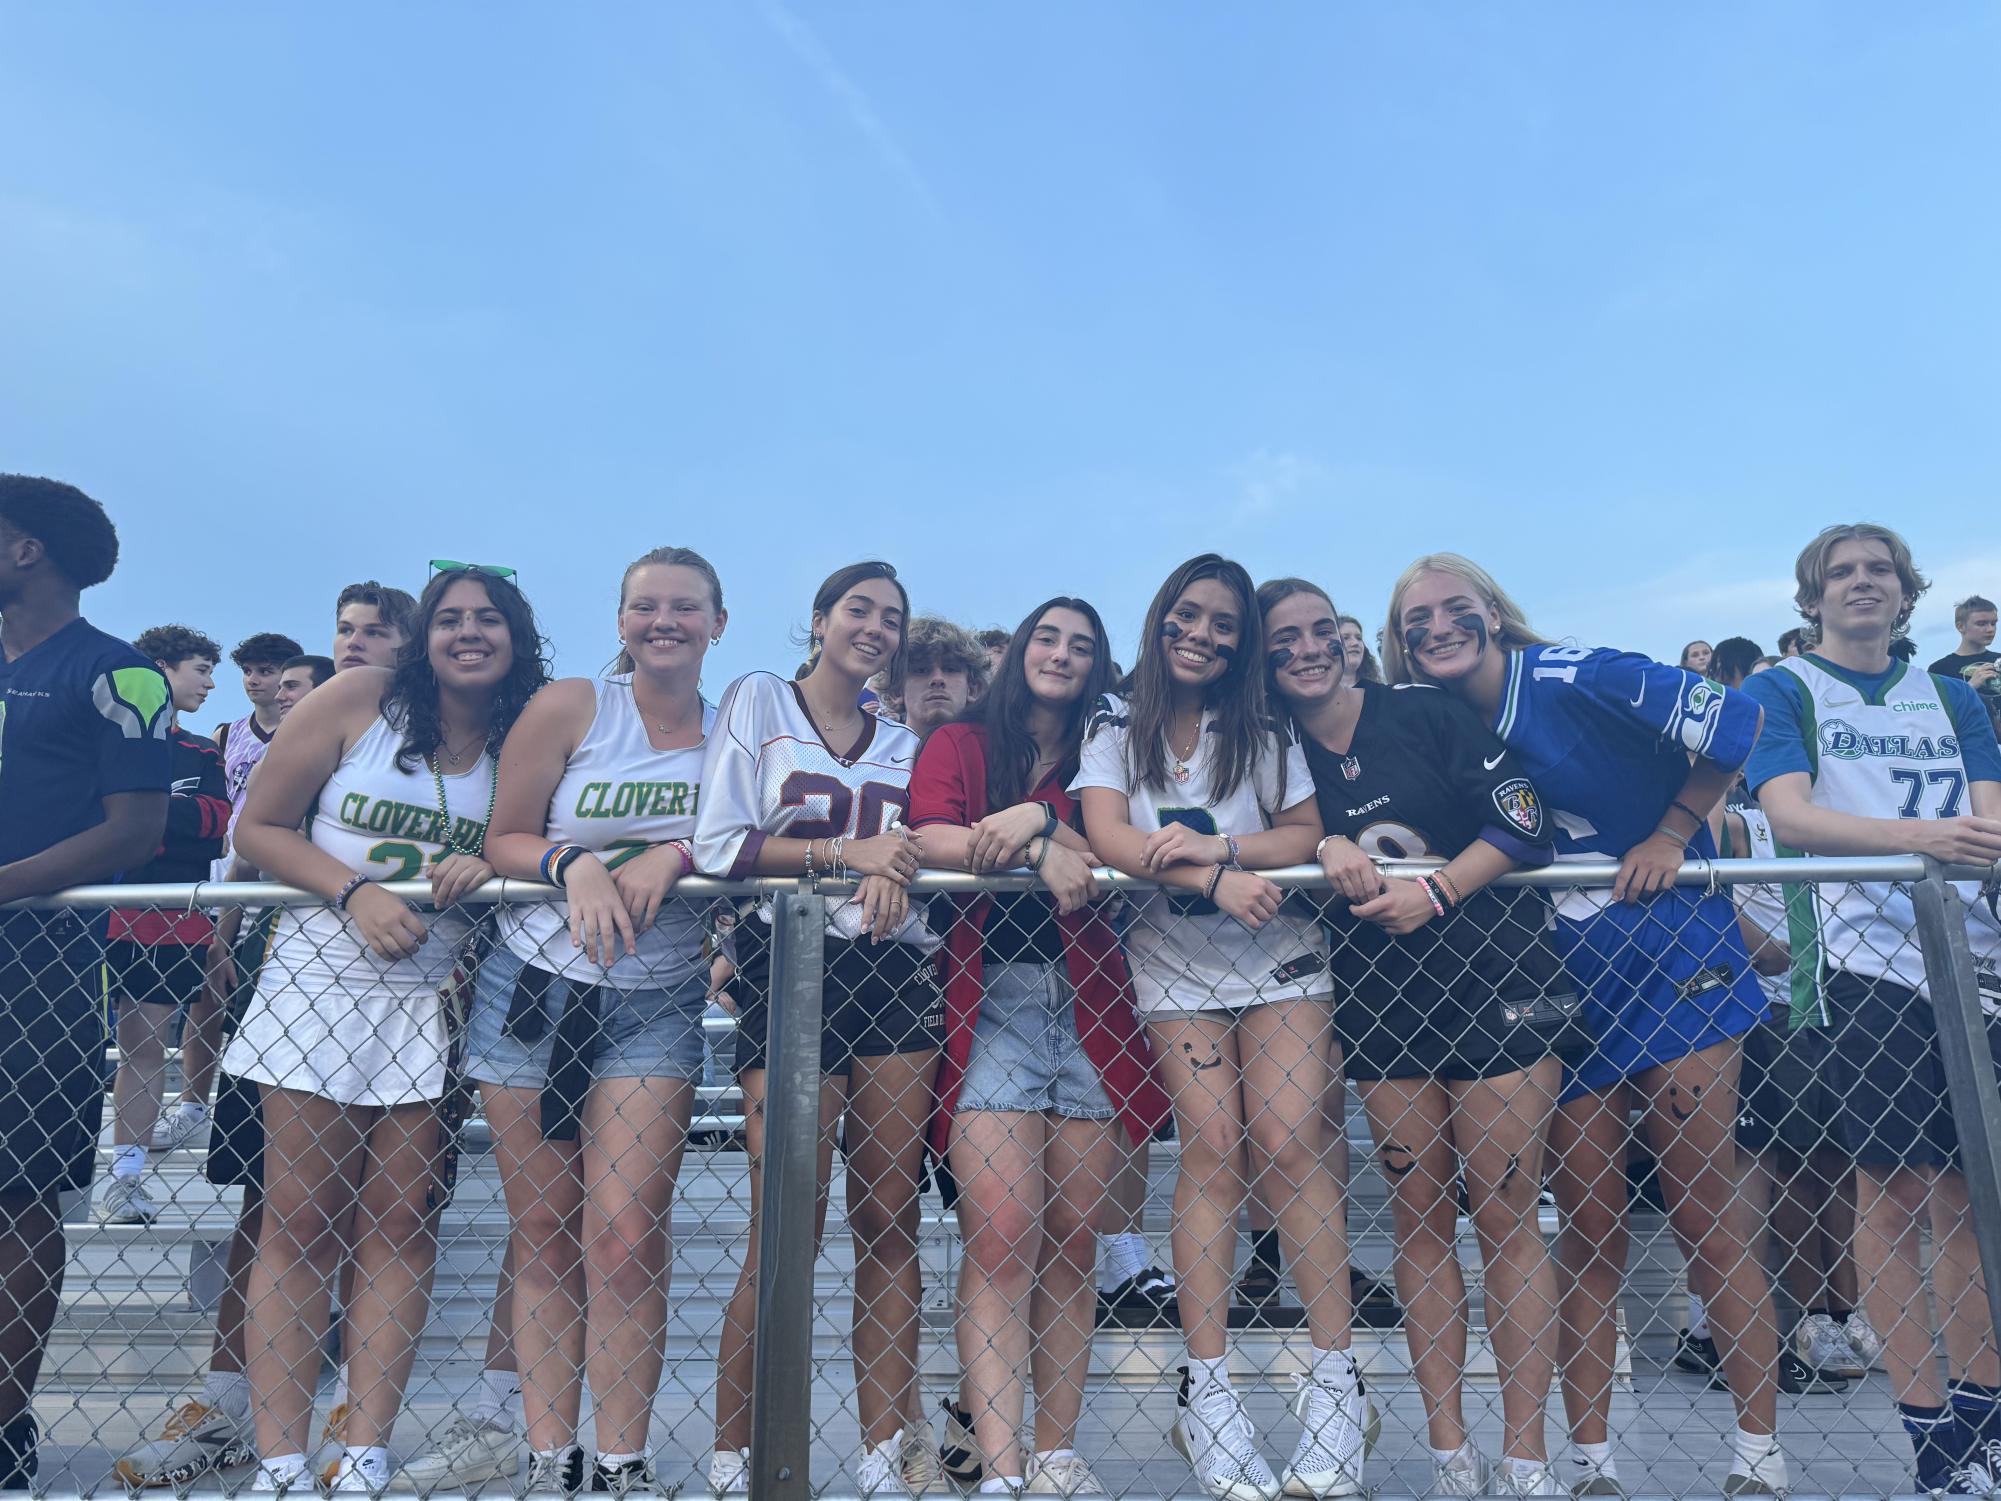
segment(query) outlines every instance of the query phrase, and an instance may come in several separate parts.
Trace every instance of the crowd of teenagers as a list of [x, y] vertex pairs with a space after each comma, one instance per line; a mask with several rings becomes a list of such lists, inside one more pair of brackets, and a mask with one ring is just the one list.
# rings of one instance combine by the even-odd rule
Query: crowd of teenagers
[[[1897, 534], [1870, 524], [1828, 527], [1798, 554], [1795, 652], [1695, 642], [1680, 664], [1549, 640], [1487, 571], [1453, 552], [1419, 557], [1394, 583], [1378, 651], [1321, 584], [1198, 555], [1160, 583], [1125, 671], [1092, 604], [1059, 594], [986, 639], [921, 616], [889, 563], [843, 566], [800, 606], [809, 661], [702, 694], [704, 656], [729, 627], [722, 579], [697, 551], [663, 546], [604, 581], [620, 649], [600, 677], [551, 680], [535, 614], [510, 568], [437, 559], [419, 597], [370, 581], [338, 593], [330, 658], [269, 632], [233, 651], [253, 713], [206, 736], [191, 729], [222, 648], [182, 625], [118, 640], [80, 617], [79, 593], [112, 575], [117, 534], [95, 500], [52, 480], [0, 475], [0, 903], [99, 882], [273, 879], [324, 900], [280, 909], [0, 910], [0, 1488], [26, 1485], [39, 1460], [31, 1400], [63, 1275], [60, 1195], [91, 1184], [103, 1109], [107, 986], [119, 1050], [102, 1220], [146, 1223], [148, 1151], [207, 1138], [206, 1176], [242, 1194], [206, 1383], [116, 1469], [129, 1486], [178, 1485], [255, 1461], [255, 1490], [659, 1490], [648, 1439], [669, 1313], [670, 1217], [716, 1001], [733, 1012], [754, 1215], [716, 1354], [714, 1492], [747, 1483], [772, 912], [676, 896], [684, 876], [841, 878], [824, 931], [822, 1214], [838, 1136], [845, 1154], [859, 1490], [1104, 1494], [1077, 1442], [1103, 1281], [1165, 1305], [1187, 1342], [1169, 1433], [1205, 1492], [1226, 1501], [1357, 1495], [1378, 1419], [1351, 1352], [1356, 1296], [1347, 1240], [1346, 1091], [1359, 1096], [1392, 1198], [1397, 1293], [1441, 1495], [1625, 1495], [1610, 1427], [1633, 1138], [1647, 1147], [1692, 1291], [1680, 1359], [1715, 1369], [1737, 1412], [1725, 1495], [1785, 1494], [1778, 1393], [1885, 1368], [1926, 1489], [1985, 1494], [2001, 1479], [2001, 1382], [1908, 888], [1871, 884], [1724, 889], [1675, 883], [1683, 862], [1724, 855], [1923, 853], [1960, 866], [2001, 859], [2001, 754], [1987, 710], [1994, 606], [1961, 606], [1961, 652], [1923, 673], [1899, 649], [1926, 582]], [[482, 1385], [431, 1450], [396, 1467], [387, 1450], [424, 1323], [460, 1126], [475, 1096], [491, 1129], [511, 1222]], [[1290, 1457], [1272, 1465], [1232, 1380], [1228, 1316], [1244, 1211], [1293, 1277], [1310, 1339]], [[955, 1316], [961, 1379], [934, 1426], [919, 1397], [919, 1192], [927, 1155], [948, 1169], [964, 1245]], [[1493, 1461], [1471, 1439], [1461, 1387], [1470, 1331], [1456, 1235], [1462, 1199], [1479, 1244], [1504, 1433]], [[1169, 1278], [1134, 1234], [1145, 1144], [1170, 1128], [1178, 1145]], [[1559, 860], [1616, 862], [1610, 888], [1496, 886], [1497, 877]], [[1030, 888], [930, 898], [910, 888], [921, 870], [1034, 873]], [[325, 1330], [337, 1302], [345, 1366], [321, 1445], [313, 1433]], [[559, 898], [489, 907], [460, 900], [496, 875], [549, 885]], [[1971, 944], [1985, 974], [2001, 956], [2001, 922], [1966, 882]], [[1805, 1317], [1781, 1341], [1769, 1272], [1772, 1246]], [[1560, 1386], [1570, 1447], [1553, 1459], [1543, 1412]], [[184, 1096], [162, 1109], [166, 1053], [178, 1035]], [[1258, 873], [1309, 864], [1325, 882], [1296, 892]], [[1545, 1189], [1561, 1220], [1553, 1251], [1538, 1224]], [[379, 883], [428, 878], [421, 906]], [[1101, 867], [1141, 882], [1108, 898]], [[595, 1450], [579, 1444], [588, 1383]]]

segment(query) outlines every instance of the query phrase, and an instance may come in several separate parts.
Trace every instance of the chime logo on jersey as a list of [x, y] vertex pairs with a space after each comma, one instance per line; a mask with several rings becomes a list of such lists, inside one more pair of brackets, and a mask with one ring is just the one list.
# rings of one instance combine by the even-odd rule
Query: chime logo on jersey
[[1936, 760], [1959, 759], [1960, 749], [1956, 735], [1948, 734], [1938, 736], [1899, 734], [1881, 735], [1864, 733], [1839, 718], [1821, 722], [1818, 732], [1819, 751], [1822, 755], [1844, 761], [1857, 761], [1872, 757], [1918, 760]]
[[1498, 811], [1515, 826], [1532, 837], [1540, 835], [1542, 824], [1542, 808], [1532, 785], [1526, 778], [1512, 778], [1493, 790], [1493, 800]]

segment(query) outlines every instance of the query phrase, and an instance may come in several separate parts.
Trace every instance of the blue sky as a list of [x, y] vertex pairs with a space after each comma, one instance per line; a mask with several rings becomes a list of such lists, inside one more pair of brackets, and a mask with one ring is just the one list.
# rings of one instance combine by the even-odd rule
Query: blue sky
[[[435, 555], [518, 565], [567, 671], [592, 671], [610, 654], [617, 575], [646, 547], [692, 544], [717, 562], [735, 617], [709, 678], [797, 660], [788, 640], [822, 575], [860, 555], [896, 561], [920, 610], [1006, 625], [1053, 592], [1092, 597], [1129, 653], [1143, 603], [1173, 563], [1214, 546], [1263, 575], [1304, 572], [1375, 624], [1395, 573], [1417, 552], [1456, 547], [1488, 563], [1546, 632], [1671, 656], [1688, 637], [1783, 630], [1795, 550], [1824, 521], [1873, 517], [1903, 529], [1939, 582], [1918, 623], [1927, 655], [1950, 648], [1950, 597], [2001, 590], [2001, 351], [1998, 10], [1985, 4], [1364, 5], [627, 5], [5, 6], [0, 16], [0, 467], [69, 478], [105, 501], [122, 529], [126, 561], [86, 610], [121, 633], [180, 618], [225, 640], [281, 628], [323, 651], [336, 588], [370, 574], [417, 588]], [[241, 709], [233, 684], [201, 719]]]

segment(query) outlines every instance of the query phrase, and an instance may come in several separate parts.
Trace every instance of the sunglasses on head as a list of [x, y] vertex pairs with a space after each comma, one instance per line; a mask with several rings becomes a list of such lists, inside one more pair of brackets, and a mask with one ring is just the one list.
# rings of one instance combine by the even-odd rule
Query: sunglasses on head
[[442, 572], [461, 571], [472, 571], [496, 578], [511, 580], [517, 576], [516, 569], [506, 566], [441, 559], [432, 559], [430, 565], [432, 577]]

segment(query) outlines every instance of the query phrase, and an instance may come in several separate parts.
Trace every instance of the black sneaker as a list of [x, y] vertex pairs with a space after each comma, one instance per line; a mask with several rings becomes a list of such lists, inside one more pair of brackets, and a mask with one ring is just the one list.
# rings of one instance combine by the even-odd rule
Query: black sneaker
[[598, 1462], [593, 1461], [590, 1491], [597, 1493], [608, 1493], [614, 1496], [663, 1497], [672, 1493], [660, 1483], [650, 1459], [643, 1458], [625, 1462], [613, 1468]]
[[1681, 1370], [1696, 1374], [1720, 1378], [1720, 1357], [1712, 1336], [1694, 1337], [1685, 1328], [1678, 1332], [1672, 1363]]
[[0, 1429], [0, 1491], [27, 1491], [38, 1473], [38, 1450], [39, 1430], [32, 1412], [22, 1414], [12, 1423]]
[[1392, 1284], [1358, 1269], [1350, 1268], [1350, 1279], [1354, 1321], [1358, 1326], [1380, 1330], [1401, 1328], [1405, 1322], [1405, 1311], [1396, 1298]]
[[946, 1475], [960, 1486], [969, 1490], [978, 1485], [984, 1476], [983, 1460], [974, 1437], [972, 1416], [950, 1396], [940, 1400], [945, 1417], [943, 1438], [939, 1451], [940, 1465]]
[[1098, 1296], [1097, 1321], [1102, 1325], [1143, 1328], [1174, 1328], [1179, 1324], [1175, 1285], [1172, 1277], [1157, 1267], [1148, 1267], [1130, 1277], [1109, 1292], [1101, 1291]]
[[1794, 1352], [1787, 1350], [1781, 1354], [1779, 1366], [1779, 1390], [1790, 1395], [1845, 1393], [1850, 1384], [1849, 1378], [1807, 1366]]

